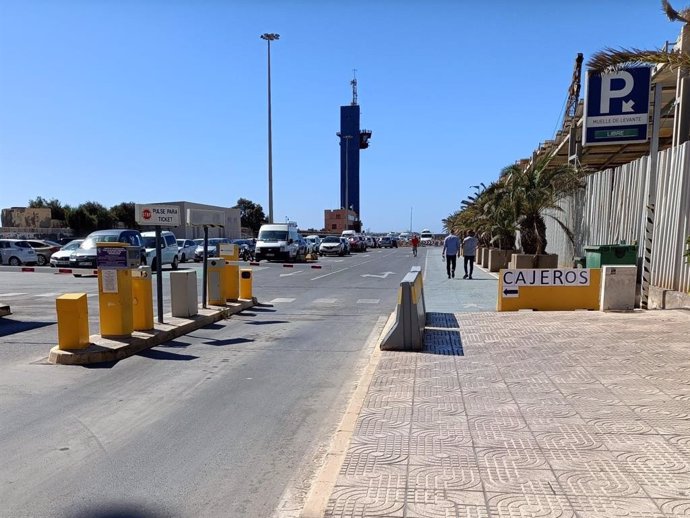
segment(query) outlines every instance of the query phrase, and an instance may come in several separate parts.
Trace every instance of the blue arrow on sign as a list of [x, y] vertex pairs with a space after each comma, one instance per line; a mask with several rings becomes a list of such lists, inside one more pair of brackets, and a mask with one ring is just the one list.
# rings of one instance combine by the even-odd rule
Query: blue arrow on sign
[[629, 68], [606, 74], [588, 73], [587, 78], [585, 105], [585, 118], [583, 134], [583, 145], [606, 145], [630, 143], [647, 141], [649, 117], [649, 104], [651, 84], [651, 67]]

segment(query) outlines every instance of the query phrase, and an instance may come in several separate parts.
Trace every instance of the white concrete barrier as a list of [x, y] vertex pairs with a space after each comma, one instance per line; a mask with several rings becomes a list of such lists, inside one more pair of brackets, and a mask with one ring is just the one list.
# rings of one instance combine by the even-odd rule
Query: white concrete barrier
[[403, 278], [400, 284], [398, 302], [396, 310], [396, 319], [395, 323], [384, 338], [380, 346], [381, 350], [412, 351], [422, 351], [426, 318], [421, 267], [413, 267], [411, 271]]

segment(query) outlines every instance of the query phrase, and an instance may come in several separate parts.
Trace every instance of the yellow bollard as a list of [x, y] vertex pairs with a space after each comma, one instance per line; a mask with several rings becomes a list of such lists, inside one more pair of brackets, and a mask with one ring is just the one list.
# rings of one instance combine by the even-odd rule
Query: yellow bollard
[[132, 278], [130, 269], [98, 269], [99, 306], [101, 337], [130, 337], [133, 330], [133, 315]]
[[89, 332], [87, 294], [83, 293], [68, 293], [60, 296], [56, 299], [56, 303], [58, 331], [58, 348], [62, 350], [77, 349], [84, 349], [88, 347], [90, 343]]
[[154, 322], [152, 296], [152, 280], [151, 267], [147, 266], [141, 266], [137, 269], [132, 270], [132, 285], [133, 307], [133, 329], [136, 331], [142, 331], [154, 329]]
[[[239, 261], [239, 247], [235, 244], [221, 244], [220, 249], [220, 257], [226, 261], [225, 268], [223, 275], [223, 295], [225, 300], [237, 300], [239, 297], [239, 267], [236, 263]], [[231, 262], [236, 264], [230, 264], [226, 262]]]
[[240, 269], [239, 290], [239, 299], [252, 299], [252, 269]]
[[237, 300], [239, 297], [239, 266], [235, 264], [231, 264], [227, 261], [224, 268], [224, 296], [225, 300]]
[[224, 287], [224, 278], [225, 260], [217, 257], [207, 259], [207, 277], [208, 299], [208, 303], [214, 305], [224, 306], [226, 301], [225, 296], [226, 290]]

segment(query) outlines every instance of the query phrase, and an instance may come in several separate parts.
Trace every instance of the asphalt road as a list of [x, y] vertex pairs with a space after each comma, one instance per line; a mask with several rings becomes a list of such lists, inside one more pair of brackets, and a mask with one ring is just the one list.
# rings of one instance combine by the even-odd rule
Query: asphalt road
[[[47, 363], [47, 355], [56, 338], [54, 298], [62, 292], [88, 292], [92, 334], [98, 331], [96, 279], [44, 274], [0, 273], [0, 301], [11, 304], [13, 315], [0, 320], [0, 517], [104, 516], [115, 509], [130, 516], [229, 517], [292, 516], [300, 506], [370, 353], [373, 340], [395, 307], [399, 282], [414, 264], [424, 266], [426, 249], [413, 259], [409, 249], [378, 249], [349, 257], [320, 259], [320, 271], [301, 264], [289, 269], [275, 263], [254, 268], [254, 293], [262, 305], [118, 363], [91, 367], [59, 366]], [[167, 296], [168, 275], [164, 273], [164, 306], [169, 311]]]

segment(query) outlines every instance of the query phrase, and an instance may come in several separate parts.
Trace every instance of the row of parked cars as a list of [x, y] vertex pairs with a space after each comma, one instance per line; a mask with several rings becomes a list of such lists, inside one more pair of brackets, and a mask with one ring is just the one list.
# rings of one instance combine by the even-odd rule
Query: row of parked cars
[[[83, 239], [74, 239], [63, 245], [53, 241], [24, 239], [0, 239], [0, 264], [16, 266], [23, 265], [49, 265], [53, 267], [95, 268], [97, 243], [120, 242], [141, 248], [141, 263], [156, 268], [156, 245], [155, 232], [141, 232], [129, 229], [110, 229], [93, 232]], [[204, 246], [204, 239], [177, 239], [172, 231], [161, 231], [161, 264], [177, 269], [180, 263], [203, 260]], [[248, 260], [253, 254], [253, 241], [246, 239], [210, 238], [208, 244], [208, 256], [217, 256], [219, 252], [218, 246], [222, 243], [230, 243], [239, 246], [240, 257]]]

